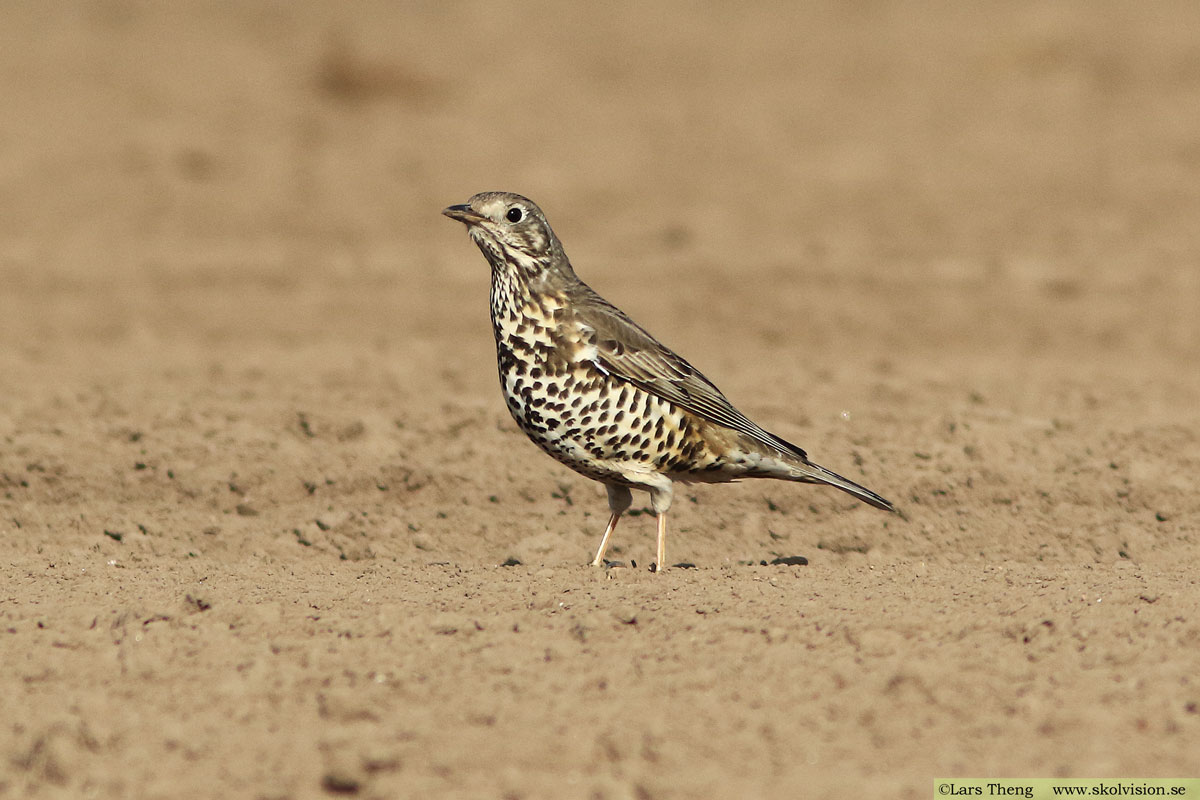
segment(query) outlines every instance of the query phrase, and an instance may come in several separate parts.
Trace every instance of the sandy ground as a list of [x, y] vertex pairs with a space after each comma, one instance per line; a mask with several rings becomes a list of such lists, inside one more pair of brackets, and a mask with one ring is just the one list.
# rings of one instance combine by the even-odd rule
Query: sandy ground
[[[492, 797], [496, 798], [929, 797], [934, 776], [1184, 777], [1200, 773], [1200, 313], [1200, 5], [1010, 2], [965, 12], [958, 3], [765, 5], [715, 11], [691, 4], [566, 7], [512, 4], [170, 3], [5, 3], [0, 52], [0, 797]], [[831, 490], [762, 481], [677, 492], [671, 560], [695, 565], [652, 575], [653, 518], [642, 513], [618, 529], [615, 556], [637, 568], [588, 569], [606, 515], [602, 489], [542, 456], [509, 420], [497, 391], [484, 259], [440, 208], [493, 188], [524, 192], [544, 207], [581, 275], [708, 374], [753, 418], [903, 506], [893, 518]]]

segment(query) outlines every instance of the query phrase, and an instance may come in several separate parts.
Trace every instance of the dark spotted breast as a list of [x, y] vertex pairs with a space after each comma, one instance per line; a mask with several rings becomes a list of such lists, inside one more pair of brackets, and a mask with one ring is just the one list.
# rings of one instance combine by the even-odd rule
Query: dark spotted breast
[[588, 477], [609, 483], [628, 484], [627, 475], [650, 471], [670, 474], [722, 469], [719, 459], [705, 445], [701, 422], [669, 402], [610, 375], [596, 365], [595, 332], [575, 321], [562, 297], [544, 296], [524, 299], [520, 304], [493, 300], [493, 319], [501, 387], [506, 404], [521, 429], [551, 456]]

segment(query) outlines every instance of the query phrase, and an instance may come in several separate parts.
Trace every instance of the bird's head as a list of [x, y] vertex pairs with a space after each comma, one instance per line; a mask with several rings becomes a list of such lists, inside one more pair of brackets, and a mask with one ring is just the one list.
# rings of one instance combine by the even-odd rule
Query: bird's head
[[466, 224], [470, 235], [495, 270], [505, 271], [516, 270], [527, 278], [545, 280], [560, 274], [574, 275], [560, 243], [537, 205], [521, 195], [504, 192], [486, 192], [474, 195], [466, 204], [451, 206], [443, 210], [442, 214]]

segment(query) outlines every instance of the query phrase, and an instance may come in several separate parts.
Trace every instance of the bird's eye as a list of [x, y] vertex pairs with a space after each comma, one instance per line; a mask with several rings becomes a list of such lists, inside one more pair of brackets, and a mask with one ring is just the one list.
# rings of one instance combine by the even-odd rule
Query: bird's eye
[[523, 216], [522, 210], [518, 207], [512, 207], [507, 211], [506, 216], [507, 220], [512, 223], [520, 222]]

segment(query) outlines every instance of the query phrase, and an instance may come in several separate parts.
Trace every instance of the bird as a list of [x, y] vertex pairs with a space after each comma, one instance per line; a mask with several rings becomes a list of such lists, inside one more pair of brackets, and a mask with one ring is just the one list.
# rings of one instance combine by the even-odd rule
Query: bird
[[491, 267], [490, 309], [502, 396], [518, 427], [546, 453], [577, 472], [605, 485], [610, 515], [592, 566], [607, 566], [605, 556], [618, 521], [632, 503], [632, 490], [646, 490], [657, 519], [657, 573], [666, 569], [667, 517], [676, 483], [717, 483], [749, 478], [770, 478], [833, 486], [878, 509], [896, 513], [896, 507], [880, 495], [809, 460], [805, 450], [760, 427], [732, 405], [713, 382], [577, 277], [562, 245], [539, 206], [527, 198], [511, 192], [483, 192], [443, 210], [444, 215], [463, 224]]

